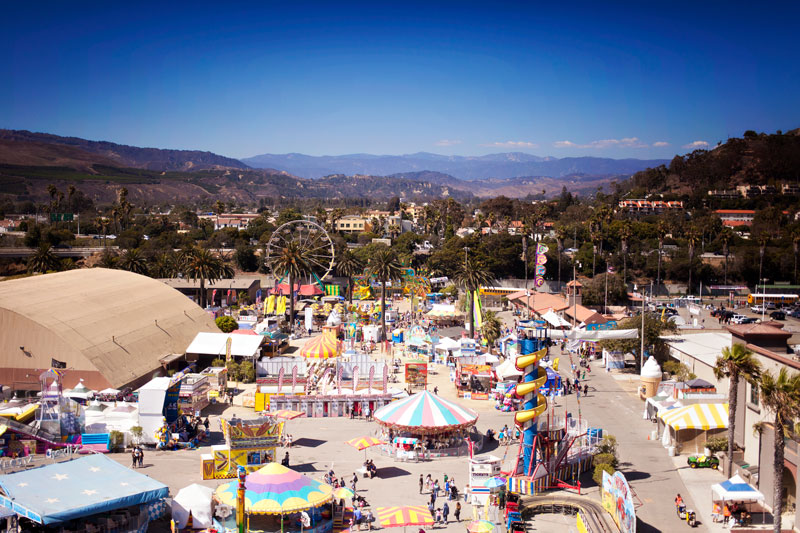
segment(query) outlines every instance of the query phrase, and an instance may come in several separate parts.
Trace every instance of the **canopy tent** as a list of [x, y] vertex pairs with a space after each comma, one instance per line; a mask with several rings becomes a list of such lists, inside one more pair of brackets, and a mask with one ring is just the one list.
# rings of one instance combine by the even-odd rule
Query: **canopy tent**
[[252, 329], [239, 329], [232, 331], [231, 334], [246, 335], [259, 335], [259, 333], [258, 333]]
[[567, 321], [558, 315], [551, 309], [542, 315], [542, 318], [555, 328], [570, 328], [571, 324]]
[[182, 529], [186, 527], [190, 514], [192, 517], [192, 526], [196, 529], [211, 527], [213, 525], [212, 506], [212, 500], [214, 489], [198, 484], [193, 484], [181, 489], [172, 501], [172, 517], [178, 529]]
[[562, 340], [579, 340], [596, 341], [618, 339], [639, 339], [639, 329], [611, 330], [590, 330], [576, 329], [568, 330], [548, 329], [547, 333], [550, 338], [555, 341]]
[[308, 285], [302, 285], [298, 292], [302, 296], [316, 296], [324, 294], [323, 290], [315, 284]]
[[449, 337], [441, 337], [439, 341], [435, 346], [435, 350], [453, 350], [460, 349], [460, 341], [456, 340]]
[[375, 510], [375, 516], [381, 528], [401, 527], [412, 526], [433, 526], [434, 520], [428, 508], [423, 505], [419, 506], [407, 506], [377, 507]]
[[495, 368], [495, 373], [499, 379], [504, 381], [509, 378], [522, 376], [523, 372], [517, 369], [515, 363], [515, 359], [516, 358], [512, 357], [507, 359]]
[[696, 378], [689, 381], [685, 382], [686, 386], [690, 389], [715, 389], [715, 386], [707, 381], [699, 378]]
[[[277, 295], [288, 296], [290, 292], [288, 283], [281, 283], [274, 288], [269, 291], [270, 294]], [[294, 291], [296, 292], [300, 290], [300, 285], [296, 283], [294, 285]]]
[[[246, 513], [278, 515], [303, 511], [329, 503], [333, 497], [331, 486], [309, 478], [277, 463], [270, 463], [245, 477], [245, 509]], [[214, 495], [222, 503], [236, 508], [238, 479], [217, 487]]]
[[306, 413], [302, 411], [296, 411], [290, 410], [282, 409], [268, 414], [275, 417], [287, 420], [292, 420], [304, 416]]
[[305, 358], [322, 359], [334, 358], [340, 355], [340, 350], [339, 343], [329, 335], [323, 334], [312, 339], [306, 343], [300, 351], [300, 356]]
[[478, 415], [475, 411], [460, 406], [428, 391], [421, 391], [405, 399], [393, 402], [375, 411], [374, 417], [378, 424], [395, 429], [404, 430], [414, 434], [433, 434], [473, 426], [477, 421]]
[[415, 337], [417, 336], [408, 338], [405, 342], [406, 345], [411, 346], [419, 347], [426, 346], [430, 345], [430, 339], [423, 337]]
[[456, 310], [455, 305], [441, 304], [433, 304], [432, 309], [426, 313], [426, 316], [430, 318], [454, 318], [458, 314]]
[[724, 429], [728, 427], [728, 404], [713, 403], [709, 404], [695, 404], [664, 411], [658, 414], [665, 424], [675, 430], [690, 429], [706, 430], [713, 429]]
[[230, 352], [232, 356], [249, 357], [254, 357], [259, 354], [260, 348], [265, 337], [258, 335], [233, 335], [224, 333], [210, 332], [199, 332], [186, 350], [186, 354], [197, 354], [204, 355], [225, 356], [227, 352], [227, 345], [228, 339], [231, 339], [231, 345]]
[[764, 495], [759, 491], [751, 486], [737, 474], [730, 479], [711, 486], [714, 501], [758, 502], [764, 500]]
[[93, 454], [80, 458], [0, 476], [0, 486], [5, 494], [0, 496], [0, 504], [13, 510], [18, 514], [44, 525], [54, 525], [70, 520], [107, 512], [136, 505], [152, 503], [167, 497], [169, 491], [167, 486], [130, 469], [102, 454]]

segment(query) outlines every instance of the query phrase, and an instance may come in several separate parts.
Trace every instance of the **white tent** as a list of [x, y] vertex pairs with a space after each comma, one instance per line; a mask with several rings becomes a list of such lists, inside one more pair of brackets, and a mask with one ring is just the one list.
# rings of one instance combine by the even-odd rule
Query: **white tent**
[[567, 321], [558, 315], [551, 309], [542, 315], [542, 318], [555, 328], [561, 328], [565, 327], [570, 328], [571, 324]]
[[518, 377], [523, 375], [523, 372], [516, 369], [515, 364], [515, 358], [507, 358], [506, 360], [495, 368], [495, 372], [498, 378], [502, 380], [505, 380], [511, 377]]
[[711, 486], [714, 501], [755, 502], [764, 500], [764, 495], [759, 491], [751, 486], [742, 478], [737, 474], [728, 480]]
[[212, 504], [212, 498], [214, 489], [198, 484], [192, 484], [180, 490], [176, 496], [172, 499], [172, 518], [175, 522], [178, 529], [182, 529], [186, 526], [190, 512], [193, 520], [193, 528], [197, 529], [210, 527], [213, 525]]
[[228, 339], [231, 339], [231, 356], [253, 357], [259, 354], [260, 347], [264, 340], [264, 336], [260, 335], [243, 335], [229, 334], [218, 332], [201, 332], [197, 334], [192, 342], [186, 349], [186, 354], [195, 354], [221, 356], [226, 355]]
[[454, 339], [447, 337], [441, 337], [438, 343], [435, 347], [436, 350], [451, 350], [460, 349], [460, 342]]

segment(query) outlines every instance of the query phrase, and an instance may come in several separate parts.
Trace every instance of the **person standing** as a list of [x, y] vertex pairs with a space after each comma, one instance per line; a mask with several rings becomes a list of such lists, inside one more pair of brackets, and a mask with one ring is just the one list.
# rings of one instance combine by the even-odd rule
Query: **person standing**
[[460, 521], [461, 507], [461, 503], [457, 501], [456, 504], [454, 514], [455, 518], [459, 523]]
[[143, 468], [143, 455], [144, 457], [143, 451], [141, 447], [137, 447], [137, 456], [139, 468]]
[[421, 494], [423, 493], [424, 481], [423, 476], [424, 475], [420, 474], [419, 481], [419, 493]]
[[583, 390], [584, 396], [584, 397], [588, 396], [588, 384], [584, 384]]
[[137, 468], [138, 457], [137, 454], [137, 450], [134, 446], [131, 451], [131, 459], [132, 461], [131, 468]]
[[446, 525], [448, 521], [449, 510], [449, 506], [446, 500], [442, 508], [443, 523]]

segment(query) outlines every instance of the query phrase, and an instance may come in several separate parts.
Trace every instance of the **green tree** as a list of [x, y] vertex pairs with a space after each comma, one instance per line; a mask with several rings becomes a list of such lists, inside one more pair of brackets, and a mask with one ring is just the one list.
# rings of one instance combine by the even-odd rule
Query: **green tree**
[[773, 423], [774, 429], [773, 479], [774, 483], [773, 521], [773, 531], [777, 533], [781, 532], [783, 505], [783, 487], [785, 443], [786, 430], [791, 428], [794, 420], [800, 416], [800, 374], [796, 373], [790, 374], [786, 367], [782, 367], [777, 376], [768, 371], [761, 372], [760, 382], [760, 399], [765, 408], [774, 415]]
[[757, 383], [761, 370], [760, 362], [756, 359], [752, 351], [742, 344], [736, 343], [729, 347], [723, 348], [722, 353], [717, 359], [714, 369], [715, 377], [719, 380], [723, 378], [729, 378], [729, 425], [727, 434], [728, 446], [728, 459], [726, 463], [726, 474], [728, 478], [732, 477], [735, 427], [736, 427], [736, 416], [738, 405], [738, 386], [741, 378], [753, 385]]
[[255, 272], [259, 266], [259, 262], [253, 247], [249, 246], [240, 246], [235, 249], [234, 260], [239, 269], [245, 272]]
[[622, 280], [619, 276], [615, 274], [604, 273], [596, 276], [585, 283], [583, 294], [583, 303], [586, 305], [603, 305], [606, 300], [606, 278], [608, 278], [608, 286], [607, 300], [610, 305], [620, 305], [627, 302], [627, 289]]
[[719, 238], [722, 244], [724, 259], [724, 284], [727, 285], [728, 283], [728, 269], [730, 249], [730, 244], [733, 238], [733, 233], [731, 229], [727, 227], [725, 227], [720, 234]]
[[305, 257], [305, 250], [299, 242], [295, 241], [289, 241], [275, 256], [270, 258], [270, 262], [269, 266], [276, 278], [288, 278], [290, 291], [289, 300], [289, 318], [290, 332], [294, 332], [294, 322], [295, 318], [294, 313], [295, 304], [294, 299], [294, 283], [312, 270]]
[[474, 294], [482, 286], [491, 285], [494, 279], [492, 272], [484, 268], [483, 264], [471, 258], [467, 257], [461, 267], [454, 275], [454, 280], [460, 287], [464, 289], [467, 295], [470, 323], [469, 332], [470, 338], [474, 338], [475, 334], [475, 323]]
[[487, 311], [483, 313], [481, 333], [486, 340], [489, 351], [493, 354], [495, 342], [501, 337], [502, 325], [495, 312], [491, 311]]
[[178, 268], [177, 259], [174, 252], [168, 251], [157, 255], [154, 261], [152, 262], [150, 272], [153, 277], [158, 278], [171, 278], [176, 276], [178, 272]]
[[205, 310], [207, 303], [206, 282], [212, 283], [223, 278], [231, 278], [233, 275], [233, 269], [220, 258], [207, 249], [197, 247], [189, 250], [184, 253], [181, 269], [185, 276], [191, 280], [199, 280], [200, 288], [199, 302], [201, 307]]
[[28, 271], [34, 273], [45, 273], [49, 271], [57, 271], [61, 269], [62, 264], [60, 259], [53, 253], [51, 246], [47, 243], [42, 243], [28, 259], [27, 264]]
[[218, 328], [224, 333], [230, 333], [235, 330], [239, 329], [238, 323], [233, 317], [229, 316], [221, 316], [217, 318], [216, 317], [215, 322]]
[[624, 220], [619, 230], [619, 236], [621, 248], [621, 252], [623, 257], [623, 273], [622, 282], [624, 286], [627, 281], [627, 267], [628, 247], [629, 241], [633, 234], [632, 224], [628, 220]]
[[386, 309], [386, 285], [388, 282], [400, 279], [402, 272], [402, 268], [394, 252], [389, 249], [384, 249], [378, 251], [370, 260], [368, 267], [368, 275], [376, 278], [381, 284], [381, 331], [383, 340], [387, 340], [386, 331], [385, 315]]
[[280, 226], [285, 223], [297, 220], [302, 220], [302, 213], [294, 208], [286, 208], [280, 212], [276, 220], [276, 225]]
[[365, 264], [346, 248], [340, 252], [335, 265], [336, 271], [339, 275], [347, 278], [348, 296], [348, 300], [352, 305], [353, 285], [353, 277], [363, 274]]
[[124, 251], [117, 264], [118, 268], [142, 275], [147, 275], [149, 270], [148, 262], [141, 250], [137, 248], [133, 248]]

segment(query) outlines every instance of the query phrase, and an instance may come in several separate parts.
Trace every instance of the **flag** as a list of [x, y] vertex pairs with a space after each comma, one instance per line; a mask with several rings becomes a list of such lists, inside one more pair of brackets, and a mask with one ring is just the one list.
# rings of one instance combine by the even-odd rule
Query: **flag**
[[353, 373], [353, 392], [355, 393], [357, 390], [358, 381], [359, 377], [359, 369], [357, 364], [356, 366], [354, 366], [352, 371]]
[[385, 395], [388, 391], [388, 364], [384, 364], [383, 369], [383, 392]]
[[60, 361], [53, 358], [51, 358], [51, 368], [56, 368], [63, 369], [67, 368], [67, 366], [66, 362]]
[[278, 378], [277, 393], [280, 394], [283, 384], [285, 369], [284, 367], [281, 367], [278, 374]]
[[298, 366], [294, 364], [292, 371], [292, 393], [294, 393], [295, 386], [296, 386], [298, 371]]
[[214, 304], [215, 300], [217, 292], [217, 291], [215, 288], [212, 292], [211, 303], [212, 307]]
[[559, 358], [555, 358], [552, 365], [553, 370], [558, 371], [559, 365]]
[[368, 375], [368, 390], [370, 395], [372, 392], [373, 381], [374, 377], [375, 369], [374, 365], [371, 365]]
[[268, 297], [265, 304], [265, 314], [272, 314], [275, 312], [276, 302], [276, 296], [273, 294], [269, 296]]
[[232, 293], [233, 291], [229, 289], [226, 293], [226, 298], [228, 305], [232, 304], [233, 302], [233, 298]]
[[472, 294], [474, 294], [475, 329], [477, 332], [482, 326], [482, 318], [481, 303], [478, 295], [478, 291], [476, 291]]
[[341, 385], [342, 381], [343, 367], [339, 366], [338, 370], [337, 381], [337, 393], [341, 395]]
[[232, 337], [228, 336], [226, 343], [226, 361], [230, 361], [231, 359], [232, 341]]
[[327, 394], [328, 385], [328, 381], [327, 378], [331, 371], [331, 367], [327, 368], [326, 368], [320, 380], [320, 383], [322, 383], [322, 394], [325, 395]]

